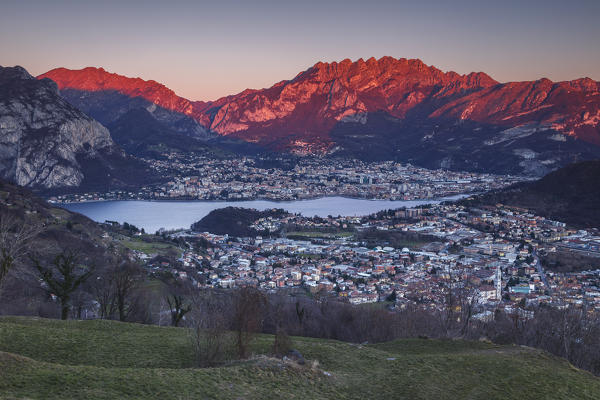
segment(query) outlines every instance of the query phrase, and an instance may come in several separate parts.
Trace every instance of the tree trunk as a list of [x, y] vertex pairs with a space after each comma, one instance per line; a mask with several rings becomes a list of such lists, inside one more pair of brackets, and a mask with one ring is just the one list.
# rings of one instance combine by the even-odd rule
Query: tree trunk
[[119, 295], [117, 301], [119, 317], [119, 321], [124, 322], [126, 318], [125, 311], [125, 301], [124, 296]]
[[64, 301], [61, 305], [61, 319], [63, 320], [67, 320], [68, 318], [69, 307], [67, 303], [65, 302]]

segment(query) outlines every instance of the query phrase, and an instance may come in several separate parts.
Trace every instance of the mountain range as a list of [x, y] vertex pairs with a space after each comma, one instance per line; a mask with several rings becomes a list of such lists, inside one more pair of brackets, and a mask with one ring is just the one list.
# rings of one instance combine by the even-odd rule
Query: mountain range
[[269, 88], [246, 91], [209, 102], [187, 100], [158, 82], [126, 77], [93, 67], [76, 70], [58, 68], [34, 78], [21, 67], [0, 68], [0, 177], [23, 186], [41, 189], [66, 188], [89, 189], [138, 185], [152, 174], [134, 156], [152, 156], [165, 151], [251, 153], [266, 151], [336, 157], [354, 157], [366, 160], [393, 160], [427, 167], [482, 172], [541, 175], [573, 162], [600, 158], [600, 83], [587, 78], [564, 82], [538, 81], [499, 83], [483, 72], [464, 75], [442, 71], [421, 61], [384, 57], [379, 59], [318, 63], [289, 80], [278, 82]]
[[199, 138], [217, 136], [237, 138], [272, 150], [305, 154], [350, 156], [370, 160], [391, 159], [431, 167], [480, 171], [541, 175], [570, 162], [600, 157], [600, 83], [587, 78], [561, 82], [542, 79], [536, 81], [500, 83], [483, 72], [461, 75], [454, 72], [444, 72], [417, 59], [412, 60], [384, 57], [379, 59], [318, 63], [289, 80], [278, 82], [269, 88], [245, 91], [210, 102], [191, 101], [176, 95], [172, 90], [157, 82], [125, 77], [97, 68], [74, 70], [59, 68], [38, 76], [56, 81], [64, 99], [105, 125], [113, 122], [132, 109], [145, 108], [156, 119], [178, 133]]

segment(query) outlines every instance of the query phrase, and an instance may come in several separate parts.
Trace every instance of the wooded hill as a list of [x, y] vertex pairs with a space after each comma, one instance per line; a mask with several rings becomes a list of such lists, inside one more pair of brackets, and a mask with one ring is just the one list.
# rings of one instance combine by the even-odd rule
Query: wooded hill
[[534, 182], [518, 184], [503, 190], [492, 192], [462, 201], [464, 204], [473, 206], [501, 204], [520, 207], [530, 210], [536, 214], [560, 221], [576, 227], [589, 228], [600, 228], [600, 159], [572, 164], [553, 172]]

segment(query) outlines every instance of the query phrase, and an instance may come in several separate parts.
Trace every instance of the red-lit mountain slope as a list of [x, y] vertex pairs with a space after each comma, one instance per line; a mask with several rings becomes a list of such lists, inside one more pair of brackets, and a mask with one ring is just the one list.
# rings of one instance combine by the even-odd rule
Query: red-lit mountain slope
[[[49, 78], [56, 82], [60, 90], [67, 89], [74, 89], [93, 92], [104, 91], [114, 91], [132, 97], [141, 97], [165, 109], [188, 115], [194, 115], [194, 103], [184, 98], [177, 96], [172, 90], [157, 82], [152, 80], [147, 81], [140, 78], [130, 78], [106, 71], [102, 68], [97, 68], [89, 67], [79, 70], [71, 70], [63, 68], [57, 68], [39, 76], [38, 78]], [[203, 102], [198, 104], [202, 106]]]
[[[178, 96], [164, 86], [155, 82], [123, 77], [100, 69], [88, 68], [77, 71], [57, 69], [42, 75], [56, 81], [66, 99], [86, 112], [94, 103], [94, 111], [116, 101], [113, 97], [99, 98], [98, 93], [116, 93], [129, 99], [141, 99], [162, 109], [188, 117], [204, 128], [220, 135], [229, 135], [273, 149], [306, 153], [338, 153], [370, 158], [393, 158], [447, 167], [485, 169], [487, 154], [505, 151], [523, 162], [533, 159], [551, 169], [566, 161], [593, 157], [600, 143], [600, 83], [587, 79], [554, 83], [546, 79], [529, 82], [499, 83], [484, 73], [458, 74], [454, 72], [443, 72], [418, 60], [397, 59], [384, 57], [380, 59], [318, 63], [290, 80], [277, 83], [270, 88], [246, 91], [211, 102], [192, 102]], [[471, 152], [482, 149], [481, 161], [459, 160], [462, 152]], [[432, 152], [433, 161], [429, 162], [422, 153], [426, 147]], [[102, 122], [105, 115], [90, 113]], [[563, 154], [550, 158], [559, 149]], [[113, 107], [112, 113], [123, 111]]]
[[145, 108], [153, 114], [155, 118], [176, 131], [192, 136], [203, 136], [207, 133], [205, 127], [210, 123], [201, 110], [207, 106], [204, 102], [192, 102], [175, 94], [172, 90], [161, 84], [152, 80], [147, 81], [139, 78], [131, 78], [108, 72], [101, 68], [88, 67], [80, 70], [71, 70], [63, 68], [57, 68], [39, 76], [38, 79], [48, 78], [56, 82], [63, 96], [75, 106], [106, 125], [112, 123], [131, 110]]

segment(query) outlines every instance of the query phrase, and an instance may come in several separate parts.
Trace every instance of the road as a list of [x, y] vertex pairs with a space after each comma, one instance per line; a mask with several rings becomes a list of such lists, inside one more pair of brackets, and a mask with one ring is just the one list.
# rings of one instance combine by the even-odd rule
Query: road
[[542, 281], [550, 294], [552, 293], [552, 289], [548, 283], [546, 276], [539, 258], [535, 249], [533, 249], [532, 254], [538, 272], [540, 276]]

